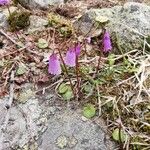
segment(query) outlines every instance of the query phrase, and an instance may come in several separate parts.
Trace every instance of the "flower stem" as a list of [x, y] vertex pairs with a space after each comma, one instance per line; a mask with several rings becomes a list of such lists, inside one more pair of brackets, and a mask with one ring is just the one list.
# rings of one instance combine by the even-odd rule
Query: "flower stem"
[[73, 85], [71, 81], [71, 77], [70, 79], [69, 74], [65, 63], [61, 53], [59, 48], [58, 50], [60, 57], [61, 60], [63, 64], [64, 68], [69, 80], [72, 91], [74, 95], [75, 98], [76, 95], [74, 91]]
[[78, 56], [76, 56], [76, 72], [77, 86], [77, 95], [78, 95], [80, 91], [79, 80], [79, 67]]
[[8, 10], [10, 16], [11, 14], [11, 12], [9, 6], [7, 4], [7, 8]]
[[98, 60], [98, 64], [96, 68], [95, 77], [98, 72], [100, 66], [101, 58], [101, 53]]

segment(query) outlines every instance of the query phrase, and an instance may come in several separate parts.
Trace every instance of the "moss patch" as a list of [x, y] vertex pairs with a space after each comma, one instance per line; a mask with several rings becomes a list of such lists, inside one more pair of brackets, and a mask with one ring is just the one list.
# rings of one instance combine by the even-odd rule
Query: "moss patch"
[[29, 18], [30, 14], [29, 12], [21, 11], [17, 12], [19, 11], [17, 11], [13, 12], [8, 18], [8, 21], [10, 28], [11, 31], [17, 31], [25, 28], [29, 26], [30, 24]]

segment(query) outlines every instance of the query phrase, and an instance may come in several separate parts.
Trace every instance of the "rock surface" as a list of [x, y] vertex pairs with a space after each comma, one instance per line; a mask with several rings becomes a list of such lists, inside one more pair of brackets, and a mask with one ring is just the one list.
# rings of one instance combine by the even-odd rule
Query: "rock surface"
[[112, 147], [104, 142], [105, 136], [105, 134], [99, 126], [89, 120], [85, 122], [80, 118], [82, 118], [81, 111], [79, 110], [74, 111], [65, 109], [67, 110], [57, 111], [54, 116], [51, 116], [48, 122], [49, 125], [47, 131], [43, 134], [42, 138], [43, 140], [40, 146], [40, 150], [49, 150], [49, 148], [56, 150], [62, 149], [69, 150], [87, 150], [85, 149], [92, 150], [101, 150], [99, 149], [106, 150], [113, 150], [113, 147]]
[[[30, 24], [28, 28], [27, 27], [27, 32], [30, 32], [31, 33], [38, 30], [42, 30], [45, 29], [45, 26], [48, 25], [48, 20], [47, 18], [33, 15], [31, 15], [29, 19], [30, 19]], [[0, 10], [0, 27], [2, 27], [6, 29], [9, 27], [7, 21], [7, 17], [8, 19], [9, 14], [7, 9], [2, 9], [4, 10]], [[15, 7], [10, 7], [10, 11], [13, 12], [18, 9]]]
[[37, 30], [41, 30], [45, 29], [45, 26], [48, 25], [48, 19], [47, 18], [43, 18], [38, 16], [33, 15], [31, 16], [30, 17], [30, 24], [27, 30], [29, 32], [33, 32]]
[[[0, 27], [7, 28], [8, 28], [7, 17], [8, 19], [9, 13], [7, 8], [0, 10]], [[17, 10], [17, 7], [11, 6], [9, 9], [11, 13]]]
[[27, 8], [31, 8], [29, 9], [35, 8], [44, 9], [48, 8], [49, 5], [54, 5], [63, 4], [64, 2], [64, 0], [18, 0], [19, 3], [23, 6]]
[[3, 11], [1, 9], [0, 12], [0, 27], [5, 27], [7, 24], [7, 18]]
[[92, 35], [94, 33], [90, 32], [91, 31], [96, 30], [93, 24], [95, 23], [95, 18], [98, 17], [107, 17], [109, 21], [106, 25], [107, 30], [109, 30], [113, 38], [113, 42], [115, 43], [116, 42], [116, 38], [117, 36], [119, 40], [118, 42], [123, 50], [126, 51], [132, 50], [141, 47], [141, 46], [143, 42], [143, 37], [146, 36], [150, 35], [150, 6], [145, 5], [147, 4], [143, 4], [132, 2], [128, 2], [121, 6], [117, 6], [110, 8], [96, 9], [92, 9], [87, 12], [80, 18], [74, 23], [76, 29], [78, 29], [81, 33], [86, 34]]
[[[26, 99], [26, 103], [18, 103], [10, 108], [9, 116], [9, 120], [7, 126], [4, 136], [2, 138], [2, 130], [0, 136], [0, 141], [2, 141], [0, 149], [5, 150], [17, 149], [18, 150], [26, 150], [30, 149], [35, 150], [51, 150], [49, 149], [57, 150], [61, 149], [70, 150], [83, 150], [87, 149], [92, 150], [113, 150], [114, 146], [112, 142], [106, 139], [106, 134], [99, 125], [90, 120], [83, 121], [81, 111], [80, 109], [74, 110], [70, 104], [70, 106], [65, 103], [61, 101], [56, 99], [56, 97], [49, 92], [44, 95], [40, 95], [36, 97], [34, 95], [27, 100]], [[2, 128], [4, 124], [5, 116], [7, 111], [5, 105], [8, 101], [8, 96], [0, 100], [0, 127]], [[24, 89], [29, 89], [30, 87], [29, 85]], [[15, 101], [17, 101], [17, 97], [15, 97]]]

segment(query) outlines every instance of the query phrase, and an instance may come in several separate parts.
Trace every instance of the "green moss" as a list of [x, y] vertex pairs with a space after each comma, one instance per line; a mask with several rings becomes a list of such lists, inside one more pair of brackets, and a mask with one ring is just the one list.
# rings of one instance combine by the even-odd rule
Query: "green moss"
[[54, 29], [58, 29], [58, 30], [61, 35], [61, 36], [66, 37], [70, 37], [74, 32], [73, 26], [71, 22], [65, 18], [61, 16], [54, 13], [50, 13], [48, 14], [49, 26], [56, 28]]
[[29, 18], [30, 14], [29, 12], [22, 11], [20, 12], [16, 11], [14, 12], [9, 16], [8, 21], [10, 28], [11, 31], [17, 31], [25, 28], [29, 26], [30, 24]]

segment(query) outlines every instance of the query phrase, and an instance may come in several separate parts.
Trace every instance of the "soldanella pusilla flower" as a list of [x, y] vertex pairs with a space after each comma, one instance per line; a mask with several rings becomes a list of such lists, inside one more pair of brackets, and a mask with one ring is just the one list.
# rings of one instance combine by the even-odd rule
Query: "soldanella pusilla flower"
[[49, 63], [48, 72], [53, 75], [57, 75], [61, 74], [61, 68], [60, 61], [57, 55], [58, 54], [53, 53], [49, 58]]

